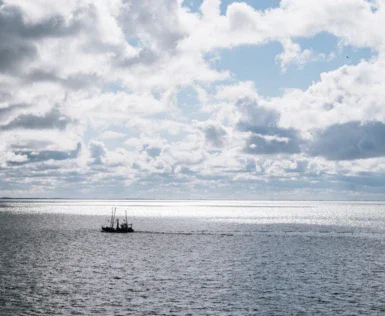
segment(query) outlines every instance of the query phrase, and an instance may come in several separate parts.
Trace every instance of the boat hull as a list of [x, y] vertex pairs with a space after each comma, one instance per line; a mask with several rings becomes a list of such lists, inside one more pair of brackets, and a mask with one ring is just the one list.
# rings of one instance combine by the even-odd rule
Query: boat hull
[[134, 231], [131, 227], [125, 228], [120, 228], [118, 229], [110, 227], [106, 227], [102, 226], [102, 232], [113, 233], [133, 233]]

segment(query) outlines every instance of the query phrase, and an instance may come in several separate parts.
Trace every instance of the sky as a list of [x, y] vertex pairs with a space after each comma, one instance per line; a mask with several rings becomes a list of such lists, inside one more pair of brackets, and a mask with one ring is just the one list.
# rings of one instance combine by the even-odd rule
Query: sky
[[385, 0], [262, 0], [237, 2], [226, 0], [55, 0], [0, 0], [0, 197], [193, 199], [385, 200], [385, 32]]

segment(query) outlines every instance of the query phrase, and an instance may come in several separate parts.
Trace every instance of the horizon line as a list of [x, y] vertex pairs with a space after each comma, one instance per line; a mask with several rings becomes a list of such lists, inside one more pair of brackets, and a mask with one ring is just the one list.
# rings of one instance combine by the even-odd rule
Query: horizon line
[[72, 200], [101, 201], [105, 200], [114, 201], [130, 200], [131, 201], [184, 201], [252, 201], [259, 202], [257, 201], [277, 202], [281, 201], [306, 202], [318, 202], [342, 202], [346, 201], [347, 202], [351, 201], [358, 202], [385, 202], [385, 198], [383, 199], [229, 199], [221, 198], [217, 199], [205, 198], [186, 198], [182, 199], [172, 198], [168, 199], [148, 198], [142, 198], [138, 197], [134, 198], [91, 198], [69, 197], [0, 197], [0, 200]]

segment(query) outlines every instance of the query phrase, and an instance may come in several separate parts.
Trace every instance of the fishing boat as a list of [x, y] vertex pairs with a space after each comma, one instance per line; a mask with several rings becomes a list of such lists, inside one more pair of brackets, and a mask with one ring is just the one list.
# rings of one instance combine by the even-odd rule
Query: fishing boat
[[[128, 224], [127, 217], [127, 211], [125, 211], [125, 221], [121, 224], [119, 224], [119, 219], [116, 219], [116, 208], [114, 208], [113, 207], [110, 221], [110, 226], [102, 226], [102, 232], [117, 233], [130, 233], [134, 232], [133, 227], [132, 229], [132, 224]], [[116, 221], [116, 226], [115, 224]]]

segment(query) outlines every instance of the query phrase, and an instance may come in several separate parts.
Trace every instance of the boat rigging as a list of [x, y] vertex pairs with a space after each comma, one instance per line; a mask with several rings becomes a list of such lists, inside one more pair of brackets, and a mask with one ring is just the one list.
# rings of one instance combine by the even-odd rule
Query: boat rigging
[[[127, 217], [127, 211], [125, 211], [125, 221], [121, 224], [119, 224], [119, 219], [116, 219], [116, 207], [112, 209], [111, 219], [110, 222], [110, 226], [102, 226], [102, 232], [117, 233], [130, 233], [134, 232], [133, 227], [132, 229], [132, 224], [128, 224]], [[115, 223], [116, 221], [116, 225], [115, 227]]]

